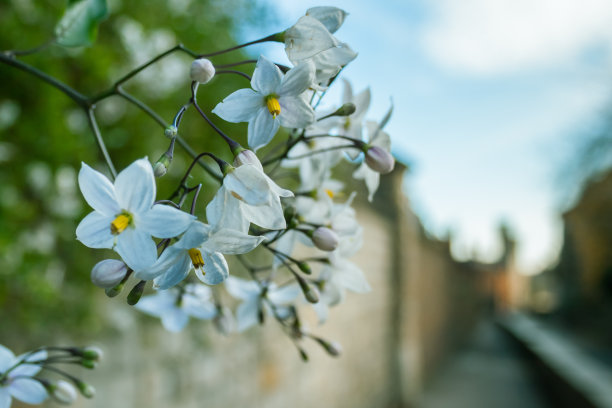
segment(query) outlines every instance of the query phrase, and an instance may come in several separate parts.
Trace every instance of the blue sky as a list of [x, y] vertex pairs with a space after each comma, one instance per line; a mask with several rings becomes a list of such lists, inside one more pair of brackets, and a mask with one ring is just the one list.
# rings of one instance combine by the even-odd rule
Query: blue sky
[[[442, 236], [450, 229], [453, 233], [453, 253], [461, 259], [476, 253], [481, 260], [493, 260], [500, 249], [495, 227], [503, 219], [507, 221], [520, 241], [519, 264], [526, 273], [533, 273], [553, 261], [560, 243], [560, 209], [569, 204], [560, 201], [556, 176], [571, 154], [572, 148], [581, 131], [595, 120], [607, 107], [610, 88], [612, 29], [612, 3], [601, 0], [479, 0], [399, 1], [333, 0], [323, 3], [304, 0], [268, 2], [278, 15], [278, 21], [249, 32], [249, 36], [264, 35], [290, 27], [310, 6], [331, 5], [345, 9], [350, 15], [336, 35], [360, 54], [343, 73], [357, 91], [369, 86], [373, 94], [373, 102], [368, 117], [375, 120], [383, 117], [392, 96], [395, 107], [394, 115], [387, 128], [392, 137], [395, 156], [410, 162], [413, 168], [406, 180], [406, 188], [413, 206], [430, 232]], [[283, 48], [266, 46], [259, 50], [278, 60], [283, 60]]]

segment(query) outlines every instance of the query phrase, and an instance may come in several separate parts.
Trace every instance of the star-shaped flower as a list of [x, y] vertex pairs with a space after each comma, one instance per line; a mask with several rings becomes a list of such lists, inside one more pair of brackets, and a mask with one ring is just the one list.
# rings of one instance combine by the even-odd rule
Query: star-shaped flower
[[238, 307], [236, 312], [237, 326], [237, 330], [241, 332], [257, 324], [261, 313], [270, 313], [274, 312], [279, 318], [285, 318], [290, 315], [287, 305], [294, 301], [299, 295], [301, 291], [297, 285], [293, 285], [278, 287], [275, 283], [271, 283], [264, 289], [254, 281], [249, 281], [231, 276], [225, 282], [226, 288], [230, 295], [243, 301]]
[[[28, 364], [28, 362], [40, 361], [46, 359], [47, 355], [46, 351], [41, 351], [34, 353], [29, 353], [21, 356], [15, 357], [11, 351], [0, 344], [0, 408], [10, 408], [12, 397], [29, 404], [40, 404], [47, 398], [48, 394], [44, 386], [38, 381], [32, 378], [42, 369], [39, 364]], [[26, 362], [20, 364], [21, 360]]]
[[278, 130], [279, 126], [291, 128], [303, 128], [314, 122], [315, 116], [312, 108], [300, 95], [313, 84], [314, 76], [314, 65], [310, 62], [303, 63], [291, 69], [285, 75], [273, 62], [260, 55], [251, 82], [252, 89], [247, 88], [238, 90], [227, 97], [213, 109], [213, 113], [225, 120], [233, 123], [248, 122], [248, 143], [251, 148], [256, 150], [268, 144]]
[[135, 272], [135, 277], [143, 280], [155, 279], [154, 283], [157, 288], [164, 290], [177, 284], [187, 277], [191, 269], [195, 269], [195, 273], [202, 282], [213, 285], [223, 282], [229, 275], [228, 266], [223, 254], [240, 254], [249, 252], [259, 245], [264, 237], [251, 236], [239, 231], [230, 229], [215, 229], [209, 225], [195, 221], [177, 243], [167, 248], [153, 265], [143, 270]]
[[118, 174], [114, 184], [105, 176], [83, 163], [78, 178], [79, 186], [86, 201], [94, 210], [83, 219], [76, 229], [77, 239], [90, 248], [112, 248], [118, 253], [129, 267], [135, 270], [143, 269], [154, 263], [157, 257], [157, 249], [152, 237], [165, 238], [172, 238], [185, 231], [195, 217], [170, 206], [155, 204], [156, 186], [152, 167], [147, 159], [143, 158], [136, 161]]
[[189, 284], [182, 288], [173, 288], [168, 290], [160, 291], [156, 294], [143, 297], [134, 307], [150, 315], [160, 318], [165, 329], [172, 332], [178, 332], [182, 330], [188, 322], [190, 317], [207, 320], [214, 318], [217, 314], [217, 306], [211, 301], [212, 293], [211, 289], [201, 284]]

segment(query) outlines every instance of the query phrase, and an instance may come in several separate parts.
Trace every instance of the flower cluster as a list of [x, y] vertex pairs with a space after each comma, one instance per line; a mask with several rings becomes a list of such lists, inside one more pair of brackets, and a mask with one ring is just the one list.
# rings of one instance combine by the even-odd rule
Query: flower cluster
[[[344, 79], [344, 96], [339, 106], [322, 111], [318, 109], [327, 89], [334, 85], [343, 68], [358, 55], [334, 36], [348, 14], [335, 7], [310, 8], [291, 28], [261, 40], [283, 42], [292, 67], [283, 66], [262, 55], [258, 58], [251, 76], [241, 73], [250, 79], [250, 88], [236, 90], [216, 105], [211, 113], [228, 122], [248, 122], [246, 138], [233, 138], [221, 131], [222, 121], [216, 124], [197, 103], [197, 89], [215, 85], [218, 67], [204, 56], [194, 60], [191, 69], [191, 98], [179, 111], [165, 133], [171, 140], [168, 150], [153, 166], [146, 157], [135, 161], [117, 175], [113, 182], [83, 162], [78, 179], [81, 192], [93, 211], [82, 220], [76, 231], [77, 238], [87, 247], [113, 249], [120, 259], [106, 259], [95, 265], [91, 274], [93, 283], [105, 289], [109, 297], [118, 294], [131, 278], [137, 280], [126, 299], [138, 309], [159, 319], [168, 331], [181, 331], [191, 318], [210, 320], [223, 332], [243, 331], [270, 318], [280, 323], [306, 359], [300, 340], [310, 337], [332, 355], [339, 354], [340, 346], [309, 333], [301, 322], [299, 310], [303, 303], [312, 303], [322, 324], [327, 319], [329, 307], [342, 303], [346, 290], [358, 293], [369, 292], [370, 287], [361, 269], [348, 259], [360, 249], [363, 234], [352, 205], [356, 194], [347, 192], [345, 184], [332, 178], [336, 166], [353, 166], [353, 178], [365, 180], [370, 201], [377, 189], [380, 175], [393, 171], [394, 160], [390, 153], [390, 137], [383, 129], [391, 113], [378, 122], [364, 120], [371, 101], [369, 88], [354, 94], [350, 83]], [[170, 199], [157, 198], [156, 180], [165, 175], [174, 158], [174, 146], [185, 110], [192, 107], [226, 142], [234, 160], [229, 163], [219, 158], [228, 152], [203, 152], [196, 156]], [[213, 199], [204, 205], [197, 200], [203, 184], [190, 175], [193, 168], [205, 157], [214, 160], [219, 170], [209, 172], [219, 183]], [[229, 295], [237, 306], [234, 316], [226, 304]], [[291, 178], [277, 178], [279, 168], [291, 174]], [[244, 255], [256, 250], [268, 256], [248, 257]], [[156, 293], [143, 296], [149, 282]], [[246, 140], [248, 147], [244, 147], [234, 139]], [[183, 208], [190, 195], [191, 209]], [[228, 265], [227, 255], [235, 256]]]
[[[14, 355], [12, 351], [0, 344], [0, 408], [9, 408], [13, 398], [29, 404], [39, 404], [46, 400], [49, 396], [57, 402], [64, 404], [70, 404], [76, 401], [77, 391], [87, 398], [92, 398], [96, 392], [93, 387], [74, 376], [57, 367], [56, 364], [76, 364], [93, 370], [102, 356], [101, 350], [96, 347], [43, 347], [18, 356]], [[38, 376], [42, 369], [54, 373], [64, 378], [56, 379], [43, 378]]]

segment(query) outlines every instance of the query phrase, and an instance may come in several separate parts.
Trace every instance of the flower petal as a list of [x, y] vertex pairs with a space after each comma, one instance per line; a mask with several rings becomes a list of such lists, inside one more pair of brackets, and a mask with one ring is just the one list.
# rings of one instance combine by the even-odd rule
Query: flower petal
[[153, 264], [157, 258], [157, 252], [156, 245], [150, 235], [145, 232], [132, 228], [128, 228], [117, 237], [117, 244], [115, 249], [127, 265], [134, 270], [142, 270]]
[[242, 202], [242, 211], [245, 218], [251, 222], [263, 228], [272, 229], [286, 229], [286, 223], [281, 203], [279, 197], [271, 197], [269, 202], [265, 205], [257, 206], [252, 206]]
[[348, 261], [344, 260], [340, 263], [341, 267], [334, 270], [332, 278], [336, 284], [357, 293], [366, 293], [372, 290], [360, 268]]
[[213, 199], [208, 205], [206, 209], [207, 220], [209, 223], [217, 228], [224, 228], [236, 230], [247, 233], [249, 226], [249, 222], [243, 215], [239, 200], [232, 196], [230, 192], [226, 188], [222, 186], [218, 191]]
[[257, 247], [265, 238], [262, 236], [252, 236], [240, 231], [223, 228], [213, 233], [204, 245], [210, 251], [233, 255], [238, 254], [243, 254], [251, 251]]
[[19, 378], [17, 379], [13, 379], [12, 382], [8, 388], [10, 394], [15, 398], [29, 404], [40, 404], [46, 399], [48, 395], [44, 386], [39, 382], [30, 378]]
[[277, 195], [281, 197], [294, 197], [294, 193], [290, 190], [284, 189], [277, 185], [271, 178], [264, 174], [269, 187], [272, 192]]
[[181, 252], [184, 256], [175, 258], [175, 263], [171, 265], [166, 271], [155, 279], [154, 286], [160, 290], [165, 290], [170, 288], [182, 281], [188, 276], [192, 266], [191, 260], [187, 253], [181, 250]]
[[164, 314], [161, 317], [162, 324], [167, 331], [174, 332], [180, 332], [187, 324], [189, 320], [189, 316], [181, 309], [177, 307], [173, 307], [173, 308], [166, 310]]
[[259, 320], [258, 317], [259, 312], [260, 302], [258, 298], [254, 298], [240, 304], [236, 310], [237, 328], [238, 331], [241, 332], [257, 324]]
[[207, 241], [211, 232], [212, 228], [211, 226], [198, 221], [194, 221], [185, 232], [179, 241], [174, 245], [178, 248], [188, 250], [188, 249], [200, 247], [203, 243]]
[[12, 351], [4, 346], [0, 344], [0, 372], [4, 372], [5, 371], [13, 365], [16, 361], [16, 359]]
[[139, 310], [152, 316], [159, 317], [176, 303], [177, 294], [177, 290], [169, 290], [167, 291], [160, 291], [154, 295], [144, 296], [134, 307]]
[[[41, 366], [38, 364], [30, 364], [24, 363], [15, 368], [9, 375], [9, 377], [17, 377], [22, 376], [31, 377], [37, 374], [41, 370]], [[44, 360], [47, 358], [48, 354], [46, 350], [42, 350], [34, 353], [29, 353], [23, 354], [17, 357], [16, 360], [19, 361], [23, 360], [27, 362], [35, 362]]]
[[256, 65], [251, 82], [251, 85], [254, 90], [259, 92], [263, 96], [268, 96], [266, 95], [277, 93], [280, 86], [283, 75], [279, 68], [274, 63], [263, 56], [260, 56]]
[[108, 178], [99, 172], [82, 162], [82, 166], [79, 172], [78, 179], [79, 187], [87, 203], [95, 210], [104, 215], [111, 216], [118, 214], [121, 210], [117, 201], [114, 187]]
[[122, 171], [118, 175], [115, 181], [115, 190], [117, 199], [121, 208], [135, 214], [142, 213], [150, 210], [154, 202], [156, 193], [156, 188], [155, 179], [152, 167], [147, 158], [143, 158], [135, 161]]
[[283, 78], [280, 87], [279, 96], [289, 95], [290, 96], [298, 96], [311, 86], [313, 82], [315, 73], [315, 67], [312, 61], [308, 60], [301, 63], [295, 67], [289, 70]]
[[305, 14], [308, 16], [314, 17], [324, 25], [331, 34], [338, 30], [343, 23], [345, 18], [348, 14], [347, 12], [339, 8], [328, 6], [319, 6], [308, 9]]
[[12, 399], [10, 394], [8, 388], [4, 387], [0, 387], [0, 408], [10, 408], [11, 402]]
[[313, 109], [309, 104], [300, 97], [286, 95], [288, 96], [282, 96], [279, 100], [281, 107], [281, 113], [278, 117], [281, 125], [288, 128], [302, 128], [307, 126], [314, 122], [315, 116]]
[[229, 271], [227, 263], [223, 255], [217, 252], [209, 252], [202, 250], [201, 252], [204, 263], [204, 267], [195, 269], [195, 272], [198, 278], [203, 282], [209, 285], [216, 285], [226, 280], [229, 275]]
[[295, 61], [306, 59], [311, 57], [317, 53], [337, 45], [338, 41], [334, 37], [320, 21], [310, 16], [302, 16], [295, 25], [285, 31], [285, 50], [289, 59], [295, 64]]
[[223, 181], [223, 185], [229, 190], [232, 195], [242, 201], [252, 205], [260, 205], [264, 204], [269, 200], [270, 192], [269, 186], [265, 174], [254, 165], [245, 164], [237, 168], [226, 175]]
[[268, 291], [267, 298], [273, 303], [277, 305], [282, 305], [290, 303], [298, 297], [301, 292], [301, 290], [297, 284], [290, 284], [292, 285], [285, 286], [278, 288], [272, 288]]
[[167, 272], [170, 268], [179, 263], [182, 263], [182, 257], [189, 259], [188, 255], [186, 251], [177, 247], [176, 244], [167, 248], [153, 264], [144, 269], [135, 271], [134, 275], [137, 279], [146, 280], [154, 279]]
[[95, 211], [93, 211], [82, 220], [77, 227], [76, 232], [77, 239], [90, 248], [113, 248], [114, 237], [111, 233], [110, 225], [114, 218], [113, 216], [109, 217]]
[[364, 161], [354, 172], [352, 176], [356, 179], [362, 179], [365, 181], [368, 192], [368, 200], [372, 201], [374, 195], [378, 188], [379, 184], [380, 177], [380, 173], [374, 171], [370, 169]]
[[264, 96], [249, 88], [245, 88], [236, 91], [228, 96], [211, 111], [221, 118], [229, 122], [236, 123], [249, 121], [257, 114], [258, 110], [265, 106]]
[[183, 295], [182, 303], [181, 307], [186, 314], [195, 318], [208, 320], [214, 318], [217, 314], [217, 309], [213, 303], [209, 301], [199, 298], [190, 294]]
[[225, 287], [229, 294], [234, 297], [245, 300], [252, 298], [258, 298], [261, 292], [260, 288], [256, 282], [243, 279], [231, 276], [226, 279], [225, 283]]
[[266, 107], [264, 107], [258, 112], [256, 116], [249, 121], [248, 128], [248, 145], [255, 151], [264, 146], [267, 145], [277, 132], [280, 125], [278, 117], [274, 118], [270, 113]]
[[136, 217], [135, 222], [136, 228], [143, 230], [155, 237], [162, 238], [173, 238], [184, 232], [196, 218], [196, 217], [178, 209], [167, 205], [155, 204], [151, 209]]

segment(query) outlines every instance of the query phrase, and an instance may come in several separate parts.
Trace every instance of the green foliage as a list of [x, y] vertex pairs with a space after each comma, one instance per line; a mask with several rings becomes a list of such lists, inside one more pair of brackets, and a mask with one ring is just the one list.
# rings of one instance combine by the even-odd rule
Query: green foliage
[[75, 47], [87, 45], [91, 45], [95, 39], [98, 28], [98, 24], [106, 18], [108, 13], [106, 0], [69, 0], [68, 6], [62, 18], [55, 27], [56, 40], [58, 44], [68, 47]]
[[[90, 210], [78, 191], [76, 177], [82, 161], [103, 172], [107, 171], [82, 109], [63, 93], [24, 72], [0, 63], [0, 72], [3, 82], [0, 92], [0, 264], [0, 343], [8, 344], [20, 342], [19, 349], [25, 349], [24, 337], [35, 347], [41, 338], [69, 332], [90, 341], [106, 319], [106, 313], [96, 313], [93, 300], [105, 295], [89, 281], [90, 270], [98, 260], [116, 256], [113, 252], [88, 249], [75, 240], [75, 230], [78, 223]], [[208, 52], [236, 45], [232, 33], [244, 28], [245, 16], [252, 22], [257, 21], [259, 11], [247, 0], [218, 1], [208, 0], [184, 0], [173, 2], [170, 9], [164, 0], [115, 1], [109, 2], [110, 14], [92, 47], [65, 48], [55, 45], [18, 58], [65, 83], [87, 96], [93, 96], [109, 88], [115, 81], [140, 64], [180, 42], [198, 52]], [[118, 171], [136, 159], [146, 156], [153, 162], [167, 149], [169, 143], [161, 126], [144, 113], [117, 95], [96, 103], [95, 113], [110, 154]], [[126, 83], [124, 88], [155, 110], [166, 122], [170, 122], [177, 111], [189, 98], [189, 70], [191, 58], [183, 54], [176, 54], [162, 60]], [[29, 49], [49, 41], [62, 12], [56, 0], [24, 1], [0, 2], [0, 50]], [[228, 148], [193, 109], [188, 109], [179, 132], [197, 152], [214, 151], [227, 160], [231, 159]], [[203, 109], [208, 110], [234, 90], [248, 86], [248, 81], [236, 75], [221, 75], [200, 89], [198, 100]], [[192, 160], [178, 146], [169, 173], [158, 182], [158, 198], [168, 198]], [[204, 183], [201, 200], [209, 199], [218, 186], [202, 169], [196, 169], [189, 183]], [[241, 142], [245, 142], [246, 124], [228, 124], [212, 115], [212, 119], [227, 133]], [[235, 62], [252, 56], [235, 52], [213, 58], [215, 64]], [[244, 65], [237, 68], [252, 74], [253, 65]], [[204, 214], [204, 200], [197, 207], [198, 214]], [[124, 301], [120, 299], [103, 299], [100, 303]]]

